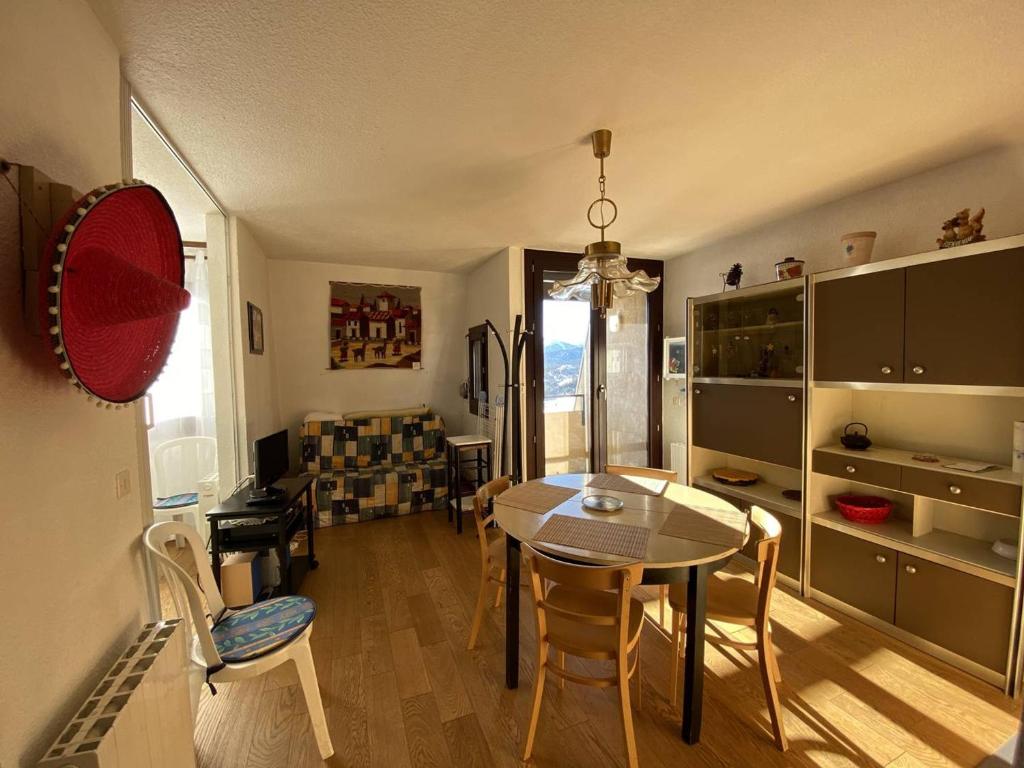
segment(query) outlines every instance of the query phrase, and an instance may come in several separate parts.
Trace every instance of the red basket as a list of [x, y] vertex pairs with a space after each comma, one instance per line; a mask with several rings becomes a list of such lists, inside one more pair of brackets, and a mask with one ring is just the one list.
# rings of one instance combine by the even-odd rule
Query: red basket
[[841, 513], [845, 518], [854, 522], [875, 524], [884, 522], [889, 516], [894, 504], [889, 500], [881, 497], [846, 494], [836, 497], [835, 502]]

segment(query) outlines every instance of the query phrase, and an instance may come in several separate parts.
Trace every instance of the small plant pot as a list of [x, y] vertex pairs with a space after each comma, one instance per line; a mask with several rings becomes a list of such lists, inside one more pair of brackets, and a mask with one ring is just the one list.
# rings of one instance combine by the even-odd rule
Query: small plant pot
[[877, 233], [872, 231], [849, 233], [841, 237], [841, 242], [845, 266], [855, 266], [865, 264], [870, 261]]

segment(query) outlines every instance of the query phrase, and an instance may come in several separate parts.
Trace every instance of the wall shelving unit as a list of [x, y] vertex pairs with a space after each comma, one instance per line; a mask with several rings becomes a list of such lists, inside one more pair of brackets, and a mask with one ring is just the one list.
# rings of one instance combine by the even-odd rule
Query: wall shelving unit
[[[791, 540], [782, 582], [1014, 694], [1021, 689], [1024, 646], [1021, 642], [1023, 478], [1009, 468], [1013, 421], [1024, 416], [1024, 235], [863, 265], [689, 301], [689, 482], [746, 506], [756, 504], [776, 514], [783, 523], [783, 549]], [[894, 501], [894, 513], [882, 524], [851, 523], [838, 512], [833, 499], [844, 492], [882, 496]], [[749, 487], [724, 487], [709, 476], [717, 465], [757, 471], [763, 481]], [[838, 443], [845, 424], [867, 422], [874, 444], [866, 451], [850, 451]], [[769, 372], [755, 352], [771, 342], [785, 346], [784, 363]], [[995, 465], [977, 474], [944, 465], [975, 460]], [[993, 552], [995, 539], [1010, 541], [1017, 551], [1016, 561]], [[802, 489], [802, 503], [781, 496], [785, 488]], [[783, 298], [800, 295], [800, 311]], [[921, 454], [936, 456], [938, 461], [922, 462]]]

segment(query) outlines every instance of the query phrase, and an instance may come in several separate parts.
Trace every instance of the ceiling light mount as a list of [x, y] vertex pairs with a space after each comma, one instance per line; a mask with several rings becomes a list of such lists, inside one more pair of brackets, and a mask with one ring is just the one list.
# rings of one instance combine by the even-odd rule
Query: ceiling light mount
[[600, 196], [591, 203], [587, 211], [588, 224], [600, 231], [600, 240], [589, 244], [585, 248], [585, 254], [578, 264], [578, 273], [569, 281], [555, 281], [548, 294], [554, 299], [580, 299], [589, 298], [593, 309], [599, 310], [602, 317], [606, 316], [607, 309], [611, 308], [614, 296], [622, 297], [640, 291], [651, 294], [660, 284], [660, 277], [651, 278], [642, 270], [630, 272], [619, 242], [605, 239], [605, 230], [616, 221], [618, 214], [617, 204], [606, 195], [606, 178], [604, 170], [604, 159], [610, 156], [611, 144], [611, 130], [599, 129], [591, 134], [593, 152], [599, 163], [598, 185]]

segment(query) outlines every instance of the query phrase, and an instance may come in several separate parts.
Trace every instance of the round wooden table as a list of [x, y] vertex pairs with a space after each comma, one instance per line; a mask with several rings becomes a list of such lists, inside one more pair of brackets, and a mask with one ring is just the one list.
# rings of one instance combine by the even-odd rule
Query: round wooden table
[[[708, 492], [675, 483], [668, 483], [659, 496], [585, 487], [594, 474], [566, 474], [527, 481], [580, 490], [576, 495], [543, 514], [503, 504], [499, 495], [494, 501], [495, 518], [506, 534], [507, 554], [506, 592], [506, 684], [508, 688], [518, 688], [519, 658], [520, 543], [525, 542], [539, 551], [572, 562], [606, 565], [631, 562], [630, 558], [532, 540], [536, 533], [551, 516], [557, 514], [646, 527], [651, 530], [644, 562], [644, 584], [687, 583], [687, 608], [682, 711], [682, 738], [689, 744], [698, 743], [700, 734], [704, 661], [704, 637], [708, 574], [724, 566], [739, 548], [663, 535], [659, 532], [674, 504], [737, 511], [733, 505]], [[591, 512], [582, 506], [582, 497], [593, 494], [611, 495], [626, 502], [622, 510], [611, 514]], [[652, 483], [642, 478], [631, 478], [640, 483]]]

